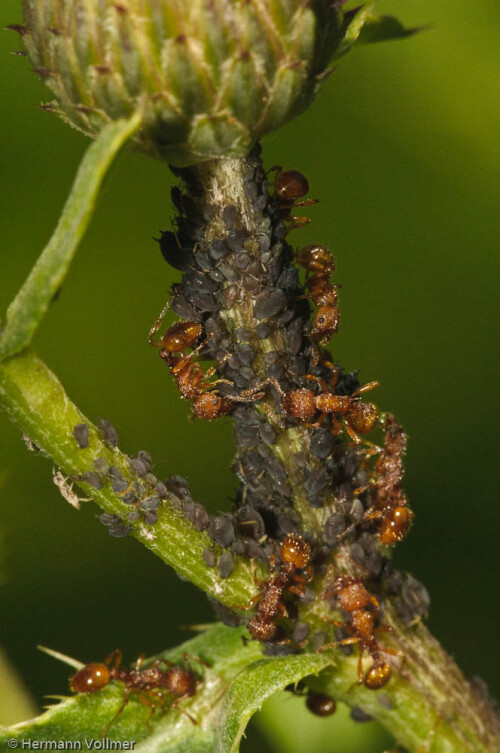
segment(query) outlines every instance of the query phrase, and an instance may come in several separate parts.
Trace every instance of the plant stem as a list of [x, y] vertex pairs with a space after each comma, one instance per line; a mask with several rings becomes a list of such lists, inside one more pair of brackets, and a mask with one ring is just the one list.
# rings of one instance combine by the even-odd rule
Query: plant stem
[[[393, 678], [379, 692], [355, 685], [357, 657], [341, 659], [334, 671], [327, 671], [309, 684], [373, 715], [411, 751], [440, 753], [480, 753], [500, 749], [500, 728], [498, 719], [481, 693], [465, 679], [456, 665], [422, 624], [419, 616], [408, 619], [394, 608], [401, 594], [390, 590], [390, 579], [383, 575], [384, 569], [397, 575], [391, 568], [387, 547], [381, 547], [376, 532], [368, 532], [357, 539], [366, 549], [366, 560], [362, 563], [352, 556], [352, 537], [331, 548], [329, 556], [333, 572], [372, 583], [384, 608], [382, 627], [391, 632], [377, 643], [384, 657], [392, 666]], [[297, 529], [312, 541], [323, 541], [322, 528], [327, 516], [346, 512], [342, 482], [332, 471], [330, 485], [321, 498], [321, 504], [312, 504], [307, 491], [307, 479], [325, 466], [310, 450], [313, 431], [304, 421], [288, 421], [279, 400], [266, 385], [266, 354], [277, 351], [282, 362], [289, 363], [286, 345], [287, 325], [270, 315], [267, 320], [271, 326], [268, 336], [260, 339], [252, 335], [254, 383], [263, 384], [260, 402], [251, 404], [259, 421], [269, 423], [277, 434], [269, 449], [283, 470], [285, 480], [275, 484], [273, 492], [292, 500], [294, 513], [298, 515]], [[248, 172], [253, 170], [262, 182], [263, 171], [258, 159], [250, 157], [248, 161], [241, 159], [220, 160], [202, 164], [182, 174], [191, 197], [197, 205], [197, 215], [210, 218], [197, 234], [205, 234], [198, 249], [209, 254], [211, 242], [228, 236], [226, 219], [228, 207], [237, 209], [236, 227], [244, 232], [243, 250], [265, 268], [263, 248], [270, 246], [282, 263], [278, 270], [287, 269], [289, 249], [284, 241], [276, 240], [277, 224], [248, 191]], [[218, 313], [232, 344], [225, 346], [229, 353], [237, 354], [242, 331], [254, 334], [263, 317], [256, 317], [256, 300], [271, 293], [269, 271], [259, 277], [258, 266], [247, 267], [259, 282], [250, 280], [250, 273], [242, 274], [230, 295], [231, 283], [223, 283], [217, 297], [222, 304]], [[309, 649], [313, 647], [314, 637], [322, 633], [335, 641], [333, 616], [323, 597], [330, 573], [319, 566], [312, 586], [316, 599], [298, 608], [300, 619], [310, 626]], [[363, 468], [368, 468], [363, 444], [353, 449], [351, 442], [338, 437], [336, 451], [344, 453]], [[265, 468], [256, 480], [251, 471], [239, 474], [248, 495], [253, 493], [256, 505], [265, 505], [265, 491], [259, 497], [258, 484], [266, 472]], [[296, 302], [305, 297], [298, 287], [289, 293], [288, 306], [300, 317]], [[300, 377], [289, 368], [279, 385], [285, 393], [290, 379]], [[234, 379], [233, 373], [226, 373], [226, 357], [219, 365], [221, 375]], [[238, 449], [242, 463], [249, 454], [243, 443]], [[227, 262], [237, 267], [237, 248]], [[319, 350], [316, 362], [332, 357]], [[303, 353], [307, 353], [308, 337], [304, 335]], [[279, 523], [281, 510], [271, 507]], [[189, 280], [184, 287], [186, 298], [189, 294]], [[394, 654], [385, 654], [385, 647]]]
[[[103, 458], [107, 467], [116, 467], [132, 489], [139, 489], [143, 499], [155, 494], [155, 485], [132, 472], [128, 457], [115, 447], [108, 446], [103, 440], [101, 433], [79, 410], [70, 400], [57, 378], [31, 350], [26, 351], [0, 364], [0, 403], [25, 435], [65, 473], [70, 483], [74, 482], [106, 512], [127, 519], [130, 508], [111, 488], [111, 479], [104, 474], [100, 474], [102, 486], [98, 489], [84, 481], [84, 474], [95, 469], [94, 462]], [[220, 577], [216, 568], [208, 568], [202, 558], [203, 549], [214, 544], [206, 534], [198, 531], [179, 511], [175, 495], [170, 492], [159, 508], [157, 522], [150, 527], [139, 521], [131, 527], [131, 534], [169, 565], [181, 576], [190, 581], [222, 603], [232, 607], [246, 604], [256, 593], [252, 569], [248, 561], [238, 558], [232, 575], [225, 579]], [[89, 445], [83, 449], [78, 446], [72, 431], [79, 423], [89, 426]]]

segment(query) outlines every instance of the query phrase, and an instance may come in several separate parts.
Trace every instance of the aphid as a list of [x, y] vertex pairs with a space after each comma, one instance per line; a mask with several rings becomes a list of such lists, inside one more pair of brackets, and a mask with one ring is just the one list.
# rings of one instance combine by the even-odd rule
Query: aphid
[[[263, 591], [258, 604], [255, 616], [248, 622], [248, 629], [253, 639], [263, 642], [271, 640], [277, 631], [276, 618], [287, 616], [288, 612], [282, 599], [285, 591], [301, 596], [304, 592], [304, 583], [312, 578], [308, 568], [311, 554], [310, 546], [304, 538], [297, 534], [288, 534], [281, 544], [279, 552], [279, 563], [275, 568], [274, 555], [271, 559], [271, 565], [273, 572]], [[296, 570], [306, 570], [305, 575], [299, 575]]]
[[287, 233], [293, 229], [302, 227], [310, 223], [310, 219], [305, 217], [292, 216], [292, 211], [297, 207], [309, 206], [318, 203], [317, 199], [302, 199], [309, 192], [309, 184], [304, 175], [295, 170], [283, 171], [280, 166], [274, 166], [269, 172], [276, 170], [273, 184], [274, 190], [273, 205], [279, 218], [292, 223], [287, 227]]
[[257, 320], [261, 320], [271, 318], [283, 310], [287, 304], [287, 297], [284, 291], [278, 289], [266, 288], [256, 297], [253, 310], [254, 316]]
[[335, 546], [339, 539], [346, 529], [347, 525], [345, 516], [340, 514], [334, 513], [329, 516], [324, 525], [323, 530], [323, 537], [325, 542], [330, 546]]
[[211, 519], [208, 530], [208, 534], [216, 543], [225, 548], [230, 546], [234, 539], [234, 522], [232, 516], [228, 514], [224, 514]]
[[[380, 617], [380, 604], [376, 597], [369, 592], [361, 581], [351, 576], [341, 576], [336, 577], [332, 590], [324, 594], [324, 598], [335, 597], [340, 608], [349, 615], [349, 619], [344, 623], [339, 623], [351, 636], [340, 640], [341, 645], [359, 644], [360, 648], [358, 663], [358, 684], [363, 684], [370, 689], [378, 689], [384, 686], [390, 679], [392, 672], [391, 666], [383, 661], [380, 654], [385, 653], [401, 656], [401, 651], [385, 648], [380, 648], [375, 637], [375, 630], [383, 631], [389, 628], [377, 627]], [[373, 660], [371, 668], [363, 675], [362, 657], [365, 650]], [[332, 644], [322, 646], [322, 650], [329, 648]]]
[[231, 553], [225, 551], [221, 556], [218, 563], [218, 568], [220, 576], [225, 579], [231, 575], [233, 571], [234, 567], [234, 559]]
[[306, 699], [306, 708], [314, 714], [321, 717], [325, 717], [333, 715], [336, 710], [336, 701], [332, 698], [324, 694], [309, 690]]
[[79, 448], [83, 449], [88, 447], [89, 441], [89, 428], [86, 424], [82, 423], [77, 425], [73, 428], [73, 434], [75, 438]]
[[307, 638], [310, 632], [310, 625], [304, 622], [297, 622], [294, 628], [292, 636], [293, 641], [298, 644], [303, 643]]
[[207, 567], [214, 567], [216, 563], [216, 559], [215, 552], [209, 548], [205, 548], [202, 553], [202, 557]]
[[129, 456], [128, 460], [131, 470], [135, 473], [140, 476], [146, 476], [148, 470], [146, 465], [141, 459], [137, 458], [130, 458]]
[[326, 458], [333, 452], [336, 442], [335, 438], [330, 431], [323, 429], [319, 429], [312, 434], [310, 445], [310, 451], [316, 458], [324, 460]]
[[119, 538], [128, 536], [133, 530], [132, 526], [128, 524], [123, 522], [118, 522], [120, 523], [113, 524], [108, 527], [108, 531], [109, 535]]
[[165, 261], [174, 268], [183, 271], [187, 271], [190, 267], [194, 260], [192, 247], [193, 243], [182, 233], [175, 233], [171, 231], [160, 231], [160, 238], [153, 238], [159, 243], [161, 253]]
[[119, 480], [121, 479], [113, 479], [112, 484], [111, 483], [112, 488], [115, 493], [120, 494], [127, 491], [128, 487], [128, 483], [125, 479]]
[[151, 708], [150, 719], [159, 704], [165, 711], [165, 700], [174, 699], [169, 708], [175, 708], [186, 715], [195, 725], [197, 721], [186, 711], [178, 707], [182, 701], [195, 695], [199, 682], [190, 666], [190, 657], [184, 653], [183, 658], [186, 668], [174, 664], [166, 659], [158, 659], [147, 667], [142, 667], [144, 659], [143, 655], [139, 656], [132, 670], [121, 668], [122, 654], [120, 650], [116, 650], [102, 663], [91, 663], [79, 670], [70, 682], [71, 690], [76, 693], [91, 693], [96, 692], [107, 686], [112, 680], [124, 683], [123, 699], [121, 707], [105, 728], [105, 732], [121, 714], [128, 703], [133, 692], [138, 700]]
[[116, 447], [118, 443], [117, 433], [115, 429], [111, 423], [105, 419], [100, 420], [100, 428], [103, 439], [107, 444], [111, 446]]
[[364, 723], [369, 722], [373, 720], [373, 716], [372, 716], [359, 707], [355, 707], [351, 709], [350, 716], [353, 721], [360, 723]]
[[87, 471], [84, 475], [84, 481], [92, 486], [97, 489], [102, 488], [102, 484], [100, 480], [98, 474], [93, 471]]

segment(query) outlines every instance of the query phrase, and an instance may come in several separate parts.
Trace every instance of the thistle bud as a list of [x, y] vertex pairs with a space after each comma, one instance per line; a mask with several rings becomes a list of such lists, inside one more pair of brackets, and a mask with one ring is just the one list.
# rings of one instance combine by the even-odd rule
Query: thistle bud
[[92, 138], [106, 123], [141, 111], [143, 124], [135, 139], [141, 149], [178, 167], [219, 157], [232, 157], [246, 154], [260, 137], [294, 118], [309, 105], [326, 75], [326, 66], [344, 39], [349, 14], [342, 11], [342, 2], [323, 0], [118, 0], [24, 0], [23, 42], [36, 71], [53, 92], [55, 101], [43, 106]]

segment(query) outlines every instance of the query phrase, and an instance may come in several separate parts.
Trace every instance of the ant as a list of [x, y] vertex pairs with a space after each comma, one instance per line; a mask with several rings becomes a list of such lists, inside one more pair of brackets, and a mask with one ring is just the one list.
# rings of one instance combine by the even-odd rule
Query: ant
[[[269, 377], [256, 387], [243, 391], [240, 396], [231, 398], [238, 401], [251, 400], [258, 400], [263, 396], [262, 389], [268, 385], [273, 386], [281, 399], [282, 407], [287, 417], [309, 421], [319, 412], [319, 417], [314, 424], [309, 424], [313, 428], [318, 428], [331, 413], [334, 434], [340, 434], [343, 426], [354, 443], [359, 444], [363, 441], [369, 444], [366, 440], [360, 438], [359, 434], [367, 434], [376, 426], [378, 419], [378, 410], [373, 403], [364, 403], [359, 399], [360, 395], [378, 386], [379, 381], [373, 381], [363, 385], [350, 395], [337, 395], [331, 391], [335, 385], [338, 375], [333, 364], [326, 362], [329, 367], [335, 372], [331, 382], [331, 390], [323, 379], [310, 374], [305, 375], [305, 379], [317, 382], [323, 390], [318, 396], [312, 389], [306, 388], [293, 389], [286, 392], [274, 377]], [[342, 425], [338, 417], [343, 418]]]
[[[413, 519], [414, 514], [407, 504], [407, 499], [401, 488], [401, 482], [403, 471], [402, 456], [406, 448], [406, 435], [402, 428], [397, 422], [393, 415], [387, 413], [385, 423], [384, 448], [373, 448], [380, 453], [374, 467], [374, 477], [369, 486], [358, 488], [354, 494], [360, 494], [369, 489], [374, 490], [374, 502], [366, 511], [361, 522], [369, 520], [380, 520], [379, 538], [382, 545], [392, 546], [398, 543], [407, 535]], [[350, 533], [355, 526], [351, 526], [343, 532], [342, 537]]]
[[404, 471], [403, 467], [402, 456], [406, 449], [406, 434], [392, 414], [387, 414], [385, 424], [384, 447], [374, 466], [375, 511], [366, 510], [372, 518], [381, 518], [380, 535], [381, 544], [393, 545], [399, 542], [407, 535], [414, 516], [413, 512], [407, 505], [407, 500], [401, 488], [401, 482]]
[[[374, 634], [376, 629], [380, 631], [389, 631], [389, 627], [375, 627], [380, 618], [380, 604], [376, 597], [369, 592], [360, 580], [350, 576], [341, 575], [336, 578], [332, 590], [324, 594], [323, 598], [335, 597], [341, 609], [349, 614], [349, 621], [342, 623], [333, 623], [343, 626], [352, 636], [339, 641], [343, 645], [350, 645], [358, 643], [360, 647], [358, 662], [358, 684], [363, 684], [369, 689], [379, 689], [386, 685], [391, 678], [392, 672], [390, 665], [384, 662], [380, 656], [380, 652], [401, 656], [401, 652], [393, 649], [380, 649]], [[371, 668], [363, 675], [362, 659], [363, 651], [367, 651], [373, 661]], [[321, 652], [336, 644], [329, 644], [322, 647]]]
[[[199, 418], [211, 420], [227, 414], [233, 409], [233, 403], [219, 396], [214, 388], [217, 383], [209, 380], [217, 370], [213, 366], [205, 372], [199, 363], [193, 359], [207, 343], [207, 339], [196, 345], [202, 333], [202, 325], [198, 323], [189, 321], [175, 323], [167, 330], [159, 342], [154, 342], [153, 337], [160, 327], [170, 304], [168, 302], [150, 331], [148, 341], [152, 346], [160, 348], [159, 354], [168, 366], [180, 392], [182, 397], [193, 400], [193, 413]], [[192, 352], [188, 355], [184, 352], [190, 348]]]
[[[309, 566], [311, 551], [310, 546], [304, 538], [297, 534], [288, 534], [281, 544], [279, 552], [280, 563], [276, 568], [274, 554], [271, 558], [271, 565], [273, 572], [268, 582], [260, 585], [265, 585], [255, 615], [248, 623], [248, 629], [254, 640], [263, 642], [271, 640], [274, 636], [277, 628], [275, 620], [279, 617], [286, 617], [288, 613], [285, 605], [282, 600], [286, 590], [300, 596], [304, 594], [304, 587], [303, 583], [309, 581], [312, 577]], [[302, 576], [297, 574], [297, 570], [305, 570], [307, 575]]]
[[283, 171], [280, 166], [274, 166], [268, 172], [276, 171], [273, 184], [274, 192], [273, 204], [278, 217], [283, 220], [292, 222], [287, 229], [287, 234], [293, 229], [302, 227], [310, 223], [311, 219], [303, 217], [292, 216], [291, 212], [296, 207], [309, 206], [318, 203], [318, 199], [305, 199], [297, 202], [309, 192], [309, 184], [304, 175], [295, 170]]
[[149, 344], [160, 349], [160, 357], [164, 359], [168, 364], [174, 354], [179, 354], [183, 355], [183, 351], [194, 347], [200, 338], [202, 331], [202, 325], [198, 323], [190, 321], [179, 321], [174, 323], [164, 334], [159, 342], [156, 342], [152, 339], [160, 327], [170, 306], [170, 300], [165, 306], [154, 324], [150, 330], [148, 340]]
[[306, 286], [314, 303], [318, 306], [310, 335], [312, 339], [318, 340], [321, 345], [325, 345], [332, 336], [337, 332], [340, 318], [340, 313], [337, 307], [337, 286], [332, 285], [328, 279], [335, 268], [335, 263], [331, 253], [325, 246], [310, 245], [300, 250], [296, 257], [297, 262], [306, 269], [307, 273], [312, 272], [312, 276], [307, 279]]
[[184, 653], [183, 657], [186, 668], [178, 666], [166, 659], [157, 659], [148, 667], [142, 668], [144, 656], [140, 655], [131, 670], [121, 668], [122, 652], [117, 649], [108, 656], [104, 663], [91, 663], [79, 670], [70, 681], [71, 690], [77, 693], [93, 693], [105, 687], [113, 680], [124, 683], [123, 699], [121, 707], [105, 728], [104, 733], [123, 712], [130, 699], [130, 694], [135, 693], [140, 701], [151, 708], [148, 726], [151, 716], [155, 713], [158, 701], [163, 707], [165, 695], [174, 698], [171, 706], [187, 716], [196, 725], [197, 721], [186, 710], [177, 707], [183, 700], [194, 696], [199, 682], [192, 670], [188, 654]]

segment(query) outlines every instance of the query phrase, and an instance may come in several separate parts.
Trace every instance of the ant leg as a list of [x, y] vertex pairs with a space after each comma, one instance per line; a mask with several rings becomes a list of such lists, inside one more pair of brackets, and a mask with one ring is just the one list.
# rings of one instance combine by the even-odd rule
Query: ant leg
[[364, 680], [363, 667], [362, 661], [363, 659], [363, 649], [361, 648], [359, 652], [358, 662], [357, 667], [357, 672], [358, 678], [357, 683], [358, 685], [362, 685]]
[[278, 605], [278, 610], [279, 614], [275, 617], [277, 618], [281, 618], [288, 617], [288, 612], [286, 607], [284, 603], [280, 602]]
[[362, 441], [361, 437], [354, 431], [347, 421], [343, 421], [343, 426], [345, 430], [353, 442], [357, 445], [359, 445]]
[[208, 668], [211, 668], [212, 665], [206, 661], [197, 656], [188, 654], [187, 652], [183, 652], [182, 656], [184, 662], [188, 668], [188, 669], [192, 671], [192, 666], [190, 662], [193, 660], [195, 660], [203, 665]]
[[292, 230], [301, 228], [311, 223], [311, 218], [301, 217], [296, 217], [292, 216], [288, 218], [293, 223], [290, 225], [288, 225], [285, 234], [285, 236], [289, 234]]
[[[385, 648], [379, 647], [379, 651], [390, 655], [396, 656], [403, 659], [405, 656], [404, 652], [400, 651], [396, 649]], [[380, 631], [380, 628], [377, 628], [377, 631]]]
[[278, 165], [276, 165], [270, 168], [265, 172], [265, 176], [267, 177], [271, 172], [276, 171], [277, 175], [276, 173], [275, 180], [282, 171], [282, 167]]
[[147, 719], [146, 724], [149, 732], [151, 729], [151, 720], [156, 712], [157, 705], [161, 703], [164, 711], [165, 700], [163, 695], [161, 691], [155, 692], [154, 697], [148, 695], [147, 691], [142, 691], [139, 689], [135, 690], [138, 699], [142, 704], [150, 707], [150, 712]]
[[194, 717], [186, 710], [179, 707], [179, 703], [185, 698], [183, 697], [178, 698], [172, 703], [171, 708], [183, 714], [188, 717], [191, 722], [195, 725], [199, 724], [198, 720]]
[[357, 445], [362, 444], [370, 448], [371, 454], [377, 454], [383, 451], [378, 445], [365, 438], [363, 438], [352, 428], [347, 420], [343, 420], [342, 423], [345, 430], [353, 442]]
[[116, 649], [106, 658], [105, 663], [113, 669], [118, 670], [121, 665], [123, 659], [123, 655], [120, 649]]
[[149, 344], [155, 347], [162, 347], [163, 343], [161, 339], [159, 342], [154, 342], [152, 338], [154, 336], [161, 326], [164, 318], [171, 305], [171, 298], [169, 300], [162, 310], [159, 316], [155, 322], [150, 330], [148, 340]]
[[328, 414], [326, 412], [322, 412], [316, 421], [312, 423], [308, 422], [306, 424], [307, 428], [311, 428], [316, 429], [320, 427], [323, 423], [327, 417]]
[[134, 670], [138, 671], [141, 668], [145, 658], [145, 654], [141, 653], [137, 658], [136, 662], [135, 663]]
[[380, 382], [378, 380], [374, 380], [359, 387], [351, 396], [353, 398], [373, 389], [380, 386]]
[[[305, 199], [299, 202], [294, 202], [293, 206], [296, 207], [310, 206], [319, 203], [319, 199], [313, 199], [309, 198], [311, 199]], [[306, 219], [304, 218], [297, 218], [291, 217], [290, 219], [294, 220], [295, 219]], [[307, 221], [310, 222], [310, 220]]]
[[337, 436], [338, 435], [342, 432], [342, 425], [337, 417], [333, 414], [332, 415], [332, 433]]
[[248, 402], [255, 401], [265, 396], [264, 388], [270, 385], [275, 388], [279, 395], [282, 401], [286, 398], [286, 394], [281, 387], [278, 382], [274, 377], [268, 377], [262, 382], [254, 387], [244, 390], [238, 395], [234, 396], [230, 395], [226, 396], [229, 400], [233, 400], [235, 402]]
[[328, 385], [326, 383], [322, 378], [316, 376], [311, 374], [308, 374], [304, 376], [308, 380], [312, 381], [316, 381], [320, 386], [324, 393], [328, 393], [329, 391]]
[[125, 688], [123, 694], [123, 701], [121, 706], [113, 717], [110, 721], [105, 727], [102, 732], [103, 737], [107, 733], [109, 729], [119, 716], [122, 714], [130, 699], [130, 693], [131, 691], [127, 688]]

